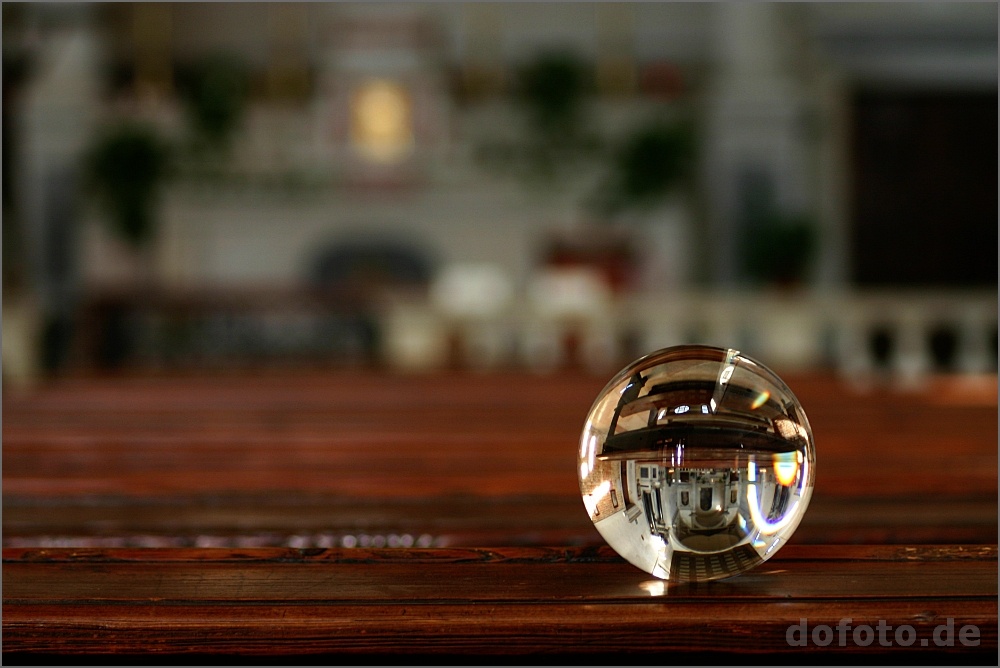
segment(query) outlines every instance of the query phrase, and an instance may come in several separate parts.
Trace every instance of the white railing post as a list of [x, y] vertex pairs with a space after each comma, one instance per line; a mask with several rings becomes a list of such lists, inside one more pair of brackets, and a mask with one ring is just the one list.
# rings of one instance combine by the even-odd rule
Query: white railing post
[[898, 383], [904, 386], [916, 386], [920, 384], [931, 368], [928, 346], [928, 323], [925, 315], [919, 307], [909, 306], [901, 310], [894, 323], [896, 343], [891, 362], [892, 371]]
[[971, 304], [965, 306], [956, 320], [958, 328], [958, 347], [956, 364], [959, 372], [969, 374], [979, 374], [988, 372], [992, 364], [989, 337], [989, 322], [996, 323], [996, 313], [989, 315], [984, 308]]

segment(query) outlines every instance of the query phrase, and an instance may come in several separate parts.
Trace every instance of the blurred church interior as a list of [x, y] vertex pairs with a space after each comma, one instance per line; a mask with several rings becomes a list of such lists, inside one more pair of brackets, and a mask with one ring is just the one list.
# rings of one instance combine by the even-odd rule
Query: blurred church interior
[[676, 343], [699, 342], [738, 348], [780, 370], [828, 369], [860, 382], [883, 378], [913, 384], [933, 373], [994, 374], [997, 367], [997, 3], [292, 3], [3, 3], [3, 379], [14, 388], [58, 374], [273, 367], [374, 367], [404, 370], [528, 368], [544, 372], [571, 367], [605, 374], [645, 352]]

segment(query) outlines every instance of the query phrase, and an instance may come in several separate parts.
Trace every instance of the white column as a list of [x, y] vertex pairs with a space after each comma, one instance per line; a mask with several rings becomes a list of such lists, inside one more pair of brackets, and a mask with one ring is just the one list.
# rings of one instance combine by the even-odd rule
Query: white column
[[93, 136], [98, 107], [97, 46], [85, 23], [84, 25], [60, 30], [44, 37], [36, 53], [38, 74], [26, 88], [20, 112], [23, 123], [21, 155], [23, 205], [26, 247], [30, 256], [29, 266], [45, 309], [59, 309], [72, 300], [77, 289], [75, 268], [71, 266], [55, 266], [54, 243], [76, 245], [68, 236], [76, 235], [73, 218], [80, 218], [81, 210], [78, 196], [80, 156]]
[[956, 320], [959, 332], [959, 340], [957, 366], [959, 372], [972, 375], [988, 373], [992, 366], [991, 343], [989, 335], [989, 324], [997, 322], [997, 314], [995, 310], [974, 303], [970, 303], [962, 309]]
[[742, 184], [749, 175], [756, 174], [770, 182], [777, 207], [790, 213], [807, 212], [811, 204], [810, 167], [803, 121], [806, 99], [790, 68], [795, 42], [783, 15], [787, 8], [777, 3], [727, 3], [714, 5], [715, 49], [716, 60], [714, 75], [708, 91], [704, 165], [710, 241], [706, 251], [713, 281], [723, 286], [731, 286], [739, 280], [742, 261], [741, 248]]

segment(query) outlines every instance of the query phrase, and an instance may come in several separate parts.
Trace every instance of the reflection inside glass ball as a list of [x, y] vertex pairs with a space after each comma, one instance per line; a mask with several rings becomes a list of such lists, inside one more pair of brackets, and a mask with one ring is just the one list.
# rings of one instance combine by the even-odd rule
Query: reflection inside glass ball
[[732, 576], [747, 570], [769, 558], [792, 533], [801, 519], [812, 491], [815, 459], [812, 433], [802, 407], [786, 385], [769, 369], [735, 350], [701, 346], [680, 346], [662, 350], [640, 359], [618, 374], [605, 388], [592, 407], [581, 438], [579, 465], [580, 486], [587, 512], [606, 541], [628, 561], [654, 576], [672, 581], [705, 581]]

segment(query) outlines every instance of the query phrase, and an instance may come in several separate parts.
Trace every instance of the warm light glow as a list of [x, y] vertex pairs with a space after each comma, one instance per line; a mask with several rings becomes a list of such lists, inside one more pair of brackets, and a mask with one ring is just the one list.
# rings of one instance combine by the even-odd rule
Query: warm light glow
[[580, 468], [580, 478], [583, 479], [587, 477], [594, 468], [596, 456], [597, 436], [593, 434], [587, 439], [582, 441], [581, 446], [581, 458], [586, 457], [581, 463]]
[[663, 580], [651, 580], [649, 581], [645, 581], [639, 584], [640, 589], [646, 592], [651, 596], [655, 597], [664, 595], [665, 591], [665, 584]]
[[396, 162], [407, 156], [413, 149], [412, 113], [410, 99], [406, 91], [401, 85], [386, 79], [374, 79], [364, 83], [356, 89], [351, 101], [351, 139], [356, 149], [365, 157], [375, 162], [386, 163]]
[[595, 500], [595, 505], [605, 496], [609, 493], [611, 486], [609, 481], [604, 481], [598, 486], [593, 490], [592, 495]]
[[609, 481], [604, 481], [599, 485], [589, 494], [585, 495], [583, 499], [588, 512], [592, 516], [593, 516], [601, 500], [609, 493], [611, 486]]
[[797, 474], [798, 466], [798, 462], [795, 455], [799, 453], [787, 452], [789, 453], [775, 453], [773, 456], [773, 464], [775, 476], [780, 484], [788, 486], [793, 484]]
[[748, 462], [748, 476], [747, 497], [750, 515], [756, 528], [760, 534], [768, 535], [776, 533], [788, 525], [796, 516], [794, 508], [790, 509], [780, 520], [773, 522], [768, 521], [761, 511], [757, 488], [757, 468], [755, 462]]

